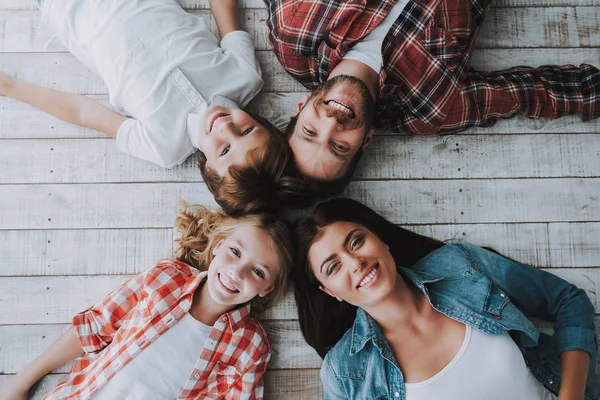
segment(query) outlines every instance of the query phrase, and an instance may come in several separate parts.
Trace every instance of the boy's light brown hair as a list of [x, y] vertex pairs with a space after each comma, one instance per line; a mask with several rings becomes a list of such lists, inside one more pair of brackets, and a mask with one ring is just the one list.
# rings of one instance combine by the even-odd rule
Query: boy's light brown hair
[[277, 212], [282, 206], [305, 207], [311, 204], [313, 200], [307, 185], [302, 178], [298, 177], [291, 165], [293, 158], [290, 148], [281, 131], [264, 118], [253, 113], [247, 112], [251, 117], [271, 134], [265, 148], [257, 148], [251, 151], [246, 155], [247, 165], [243, 167], [239, 166], [231, 166], [225, 176], [221, 177], [206, 165], [206, 158], [202, 152], [198, 152], [199, 166], [205, 183], [217, 202], [227, 214], [234, 216], [266, 211]]

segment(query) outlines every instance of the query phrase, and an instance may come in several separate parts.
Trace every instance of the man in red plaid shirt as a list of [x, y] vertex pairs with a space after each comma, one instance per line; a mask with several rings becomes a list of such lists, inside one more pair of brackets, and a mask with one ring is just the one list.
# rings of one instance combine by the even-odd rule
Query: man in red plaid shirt
[[457, 132], [472, 126], [490, 126], [499, 118], [507, 118], [519, 113], [531, 117], [557, 118], [569, 114], [581, 114], [584, 122], [600, 116], [600, 71], [591, 65], [544, 66], [539, 68], [520, 67], [494, 72], [476, 72], [469, 66], [475, 39], [490, 3], [486, 0], [363, 0], [349, 2], [338, 0], [266, 0], [268, 8], [268, 38], [278, 59], [287, 71], [313, 92], [299, 102], [287, 129], [297, 168], [301, 174], [327, 194], [341, 190], [350, 180], [359, 157], [371, 140], [374, 122], [379, 129], [414, 134], [433, 134]]

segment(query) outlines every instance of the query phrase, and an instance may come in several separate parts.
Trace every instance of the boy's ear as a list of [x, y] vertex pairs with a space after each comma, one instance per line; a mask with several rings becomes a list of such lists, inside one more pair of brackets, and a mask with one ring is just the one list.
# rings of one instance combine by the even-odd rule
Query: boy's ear
[[292, 118], [297, 117], [297, 116], [308, 100], [309, 98], [310, 97], [306, 94], [304, 94], [301, 99], [296, 105], [296, 107], [294, 111], [292, 112], [291, 116]]
[[332, 297], [336, 298], [336, 299], [340, 302], [344, 301], [339, 297], [335, 295], [328, 289], [322, 286], [319, 286], [319, 289], [326, 293]]
[[216, 253], [218, 249], [221, 245], [223, 241], [222, 239], [218, 241], [215, 245], [212, 250], [212, 255], [215, 256], [216, 256]]
[[262, 297], [264, 297], [270, 293], [274, 290], [274, 285], [271, 285], [271, 286], [264, 290], [260, 292], [259, 291], [259, 296]]

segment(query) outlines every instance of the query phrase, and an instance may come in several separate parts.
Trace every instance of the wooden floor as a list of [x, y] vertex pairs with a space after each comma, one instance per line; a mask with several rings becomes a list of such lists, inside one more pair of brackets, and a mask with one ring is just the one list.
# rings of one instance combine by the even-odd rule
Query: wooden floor
[[[172, 255], [172, 223], [178, 199], [210, 205], [215, 204], [200, 178], [194, 160], [170, 171], [119, 153], [113, 141], [93, 131], [67, 125], [15, 101], [0, 96], [0, 376], [17, 372], [66, 330], [72, 315], [103, 297], [125, 279], [152, 266], [156, 260]], [[555, 121], [518, 118], [499, 122], [491, 129], [473, 129], [457, 136], [414, 138], [379, 132], [346, 194], [373, 207], [396, 223], [446, 241], [465, 241], [490, 246], [513, 258], [542, 267], [585, 289], [600, 313], [600, 121], [582, 123], [578, 116]], [[518, 65], [600, 63], [600, 0], [497, 0], [487, 17], [474, 56], [474, 67], [481, 70], [496, 70]], [[40, 25], [35, 0], [0, 0], [0, 70], [34, 83], [107, 100], [106, 86], [60, 46], [46, 27]], [[318, 375], [320, 359], [304, 342], [299, 332], [293, 300], [289, 297], [263, 317], [274, 343], [275, 351], [266, 379], [268, 399], [316, 399], [322, 397]], [[284, 72], [270, 51], [265, 38], [266, 11], [260, 0], [244, 0], [244, 22], [254, 38], [265, 81], [264, 89], [251, 106], [270, 119], [279, 120], [289, 113], [304, 89]], [[38, 399], [62, 379], [68, 370], [66, 365], [44, 379], [32, 397]], [[210, 20], [207, 0], [181, 0], [183, 7]]]

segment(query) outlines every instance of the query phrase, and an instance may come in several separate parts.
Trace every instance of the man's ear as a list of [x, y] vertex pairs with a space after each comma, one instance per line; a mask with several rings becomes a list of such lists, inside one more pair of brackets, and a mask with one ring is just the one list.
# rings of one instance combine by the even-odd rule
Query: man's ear
[[294, 111], [292, 112], [291, 116], [292, 118], [297, 117], [297, 116], [308, 100], [309, 98], [310, 97], [306, 94], [304, 94], [301, 99], [296, 105], [296, 107]]
[[372, 138], [374, 133], [374, 129], [372, 127], [366, 135], [365, 138], [361, 147], [361, 150], [364, 151], [372, 141]]
[[343, 300], [337, 296], [333, 294], [330, 290], [322, 286], [319, 286], [319, 289], [326, 293], [332, 297], [336, 298], [339, 302], [342, 302]]
[[259, 297], [264, 297], [270, 293], [274, 290], [274, 285], [271, 285], [270, 287], [258, 293]]
[[215, 245], [212, 250], [212, 255], [215, 256], [216, 256], [216, 253], [218, 249], [221, 245], [223, 241], [224, 240], [219, 240]]

